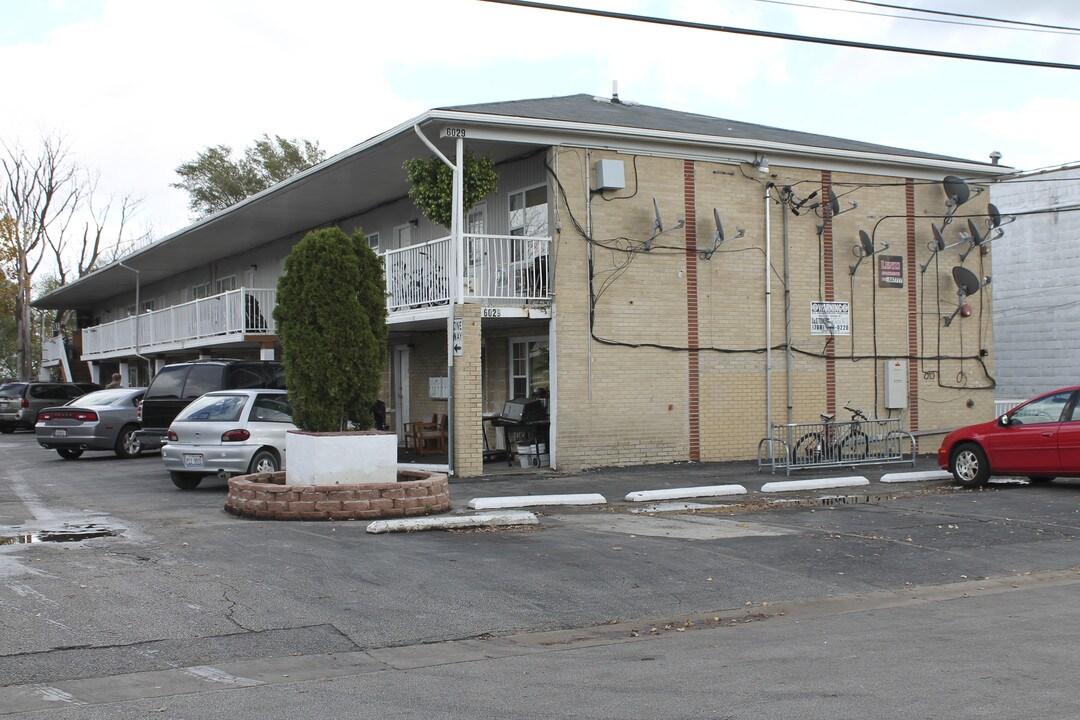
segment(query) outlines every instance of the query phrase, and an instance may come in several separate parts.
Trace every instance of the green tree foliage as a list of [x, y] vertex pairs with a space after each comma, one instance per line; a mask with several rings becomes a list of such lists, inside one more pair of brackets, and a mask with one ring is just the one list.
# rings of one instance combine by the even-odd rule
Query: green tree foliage
[[299, 428], [313, 432], [332, 432], [342, 430], [349, 419], [363, 430], [374, 425], [370, 407], [378, 397], [383, 369], [387, 360], [387, 339], [386, 308], [382, 260], [369, 247], [361, 231], [350, 236], [337, 227], [309, 232], [293, 249], [285, 262], [285, 274], [279, 278], [275, 314], [294, 419]]
[[231, 147], [223, 145], [208, 147], [199, 153], [196, 159], [181, 164], [176, 170], [182, 181], [171, 185], [189, 193], [189, 207], [196, 219], [213, 214], [292, 176], [322, 161], [326, 153], [315, 143], [305, 140], [288, 140], [276, 135], [272, 140], [265, 134], [245, 150], [243, 157], [234, 161]]
[[[452, 216], [452, 170], [438, 158], [413, 158], [403, 163], [410, 185], [409, 196], [417, 207], [434, 224], [450, 228]], [[468, 211], [484, 198], [498, 189], [498, 177], [493, 160], [490, 156], [478, 157], [466, 150], [463, 155], [464, 178], [463, 197], [464, 209]]]

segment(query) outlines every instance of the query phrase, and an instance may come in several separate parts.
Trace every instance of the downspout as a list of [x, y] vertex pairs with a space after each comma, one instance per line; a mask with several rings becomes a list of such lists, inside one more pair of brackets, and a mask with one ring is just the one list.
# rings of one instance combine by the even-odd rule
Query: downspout
[[148, 381], [153, 378], [154, 374], [150, 359], [144, 356], [140, 352], [140, 324], [139, 320], [141, 312], [140, 297], [140, 277], [139, 270], [129, 266], [125, 265], [122, 261], [118, 261], [118, 266], [133, 272], [136, 274], [135, 294], [135, 325], [134, 329], [135, 333], [135, 356], [146, 363], [148, 370]]
[[[770, 219], [770, 192], [774, 185], [772, 182], [768, 182], [765, 187], [764, 199], [765, 203], [764, 213], [765, 229], [765, 336], [766, 362], [765, 374], [766, 392], [766, 437], [772, 439], [772, 414], [771, 410], [772, 394], [772, 365], [771, 342], [772, 319], [771, 300], [771, 251], [770, 234], [771, 230]], [[769, 442], [771, 460], [773, 460], [773, 443]]]
[[789, 218], [785, 206], [783, 214], [783, 267], [784, 301], [785, 342], [786, 407], [787, 405], [786, 422], [789, 426], [793, 423], [793, 394], [791, 332], [791, 309], [790, 304], [791, 300], [789, 254]]

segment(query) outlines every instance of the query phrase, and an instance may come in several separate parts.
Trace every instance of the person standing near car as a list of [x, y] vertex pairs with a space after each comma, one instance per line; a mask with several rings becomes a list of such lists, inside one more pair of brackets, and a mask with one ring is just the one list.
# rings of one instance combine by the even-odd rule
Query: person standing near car
[[112, 376], [111, 382], [106, 385], [106, 389], [113, 389], [122, 387], [122, 377], [120, 373], [113, 373]]

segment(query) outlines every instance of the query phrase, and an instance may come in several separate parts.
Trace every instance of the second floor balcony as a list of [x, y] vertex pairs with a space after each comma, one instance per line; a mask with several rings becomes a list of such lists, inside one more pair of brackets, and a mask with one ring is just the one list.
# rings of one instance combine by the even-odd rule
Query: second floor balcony
[[[82, 359], [100, 360], [137, 354], [151, 354], [264, 341], [277, 335], [272, 311], [276, 305], [276, 289], [242, 288], [83, 329]], [[467, 234], [463, 237], [462, 274], [457, 286], [461, 301], [502, 308], [527, 308], [531, 314], [550, 305], [550, 238]], [[384, 258], [388, 319], [391, 325], [422, 315], [427, 317], [443, 315], [448, 309], [453, 274], [449, 272], [451, 239], [447, 237], [386, 252]]]

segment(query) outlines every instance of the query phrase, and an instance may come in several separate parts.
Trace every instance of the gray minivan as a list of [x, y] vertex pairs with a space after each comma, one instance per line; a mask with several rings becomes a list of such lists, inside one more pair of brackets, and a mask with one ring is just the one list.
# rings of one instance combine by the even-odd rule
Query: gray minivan
[[34, 429], [39, 411], [47, 407], [63, 405], [73, 399], [86, 394], [89, 390], [77, 384], [69, 383], [28, 381], [24, 382], [8, 382], [0, 385], [0, 432], [7, 434], [13, 433], [18, 428]]

